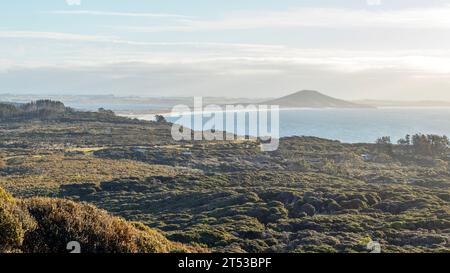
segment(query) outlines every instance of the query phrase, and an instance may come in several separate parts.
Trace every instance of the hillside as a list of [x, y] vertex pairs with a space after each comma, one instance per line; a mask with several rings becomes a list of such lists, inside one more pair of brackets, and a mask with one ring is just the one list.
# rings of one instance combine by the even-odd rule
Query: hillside
[[[0, 244], [15, 247], [2, 251], [40, 252], [64, 252], [67, 238], [83, 242], [100, 242], [102, 247], [86, 250], [90, 252], [146, 252], [130, 238], [157, 238], [151, 249], [167, 252], [190, 245], [203, 245], [213, 252], [263, 253], [268, 252], [368, 252], [367, 245], [372, 240], [380, 243], [384, 252], [450, 252], [450, 195], [449, 191], [450, 163], [449, 140], [443, 137], [418, 135], [407, 136], [396, 146], [383, 137], [374, 144], [350, 144], [310, 137], [281, 138], [279, 150], [272, 152], [261, 152], [258, 140], [176, 142], [170, 137], [171, 124], [166, 122], [147, 122], [117, 117], [101, 112], [73, 112], [54, 119], [8, 119], [0, 124], [0, 186], [20, 198], [11, 203], [12, 196], [0, 193], [7, 201], [0, 202]], [[129, 221], [139, 221], [151, 229], [112, 217], [92, 205]], [[100, 229], [102, 222], [112, 223], [110, 229]], [[118, 236], [124, 227], [132, 235]], [[126, 241], [125, 249], [114, 243]], [[51, 233], [63, 236], [52, 240]], [[48, 198], [26, 198], [41, 195]], [[36, 223], [43, 228], [35, 230]]]
[[69, 242], [75, 241], [81, 243], [81, 251], [85, 253], [158, 253], [181, 252], [194, 252], [205, 251], [201, 248], [195, 248], [172, 242], [156, 231], [152, 230], [140, 223], [131, 223], [110, 215], [106, 212], [91, 205], [77, 203], [60, 199], [41, 198], [21, 199], [16, 199], [0, 188], [0, 252], [49, 253], [60, 253], [69, 252], [66, 248]]
[[328, 96], [316, 91], [305, 90], [286, 96], [276, 99], [264, 102], [263, 104], [272, 105], [278, 105], [282, 108], [370, 108], [370, 106], [358, 104], [338, 99]]

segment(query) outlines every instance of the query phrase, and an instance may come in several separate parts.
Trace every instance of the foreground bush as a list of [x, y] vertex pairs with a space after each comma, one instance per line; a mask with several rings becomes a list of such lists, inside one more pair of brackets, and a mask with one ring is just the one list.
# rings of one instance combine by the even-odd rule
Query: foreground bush
[[17, 251], [23, 242], [26, 230], [33, 227], [33, 222], [27, 213], [17, 206], [16, 202], [10, 195], [0, 188], [0, 252], [8, 252]]
[[164, 236], [140, 223], [130, 223], [116, 217], [112, 217], [106, 212], [91, 205], [75, 203], [71, 201], [47, 198], [15, 199], [0, 188], [0, 252], [52, 253], [67, 252], [66, 247], [69, 242], [76, 241], [81, 244], [81, 251], [85, 253], [157, 253], [180, 252], [204, 252], [201, 247], [192, 247], [169, 241]]

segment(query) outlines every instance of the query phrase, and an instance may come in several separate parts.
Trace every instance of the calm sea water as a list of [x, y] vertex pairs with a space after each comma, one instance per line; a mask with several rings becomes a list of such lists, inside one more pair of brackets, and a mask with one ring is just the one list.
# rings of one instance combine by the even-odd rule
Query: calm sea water
[[[378, 109], [309, 109], [281, 110], [280, 115], [280, 136], [312, 136], [336, 140], [351, 143], [357, 143], [361, 142], [368, 143], [374, 142], [378, 138], [382, 136], [390, 136], [394, 142], [408, 134], [422, 133], [427, 134], [437, 134], [450, 136], [450, 108], [380, 108]], [[167, 116], [169, 121], [178, 123], [187, 127], [192, 128], [192, 123], [185, 124], [175, 117]], [[216, 129], [221, 130], [226, 127], [217, 126]], [[194, 128], [199, 129], [201, 125]]]

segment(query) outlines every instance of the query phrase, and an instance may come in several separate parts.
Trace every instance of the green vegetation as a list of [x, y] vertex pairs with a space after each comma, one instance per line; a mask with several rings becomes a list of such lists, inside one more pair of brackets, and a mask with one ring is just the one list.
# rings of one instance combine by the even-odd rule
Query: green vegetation
[[60, 102], [53, 101], [47, 100], [41, 100], [25, 104], [16, 105], [10, 104], [0, 104], [0, 120], [17, 119], [29, 119], [33, 118], [44, 119], [49, 119], [54, 118], [63, 113], [70, 110], [65, 108], [64, 104]]
[[14, 199], [0, 187], [0, 252], [51, 253], [62, 253], [67, 252], [66, 247], [69, 242], [76, 241], [81, 243], [83, 253], [157, 253], [180, 252], [197, 252], [206, 250], [199, 247], [193, 247], [171, 242], [162, 235], [139, 223], [130, 223], [116, 217], [112, 217], [104, 211], [98, 209], [91, 205], [74, 203], [70, 201], [44, 198]]
[[[261, 152], [258, 141], [208, 142], [174, 142], [170, 136], [170, 124], [161, 119], [156, 122], [147, 122], [117, 117], [102, 108], [99, 112], [66, 111], [55, 119], [38, 118], [30, 120], [11, 119], [0, 123], [0, 185], [18, 197], [57, 197], [90, 203], [128, 221], [138, 221], [143, 224], [130, 224], [99, 211], [92, 206], [59, 199], [36, 198], [16, 200], [1, 190], [2, 206], [0, 234], [4, 251], [64, 251], [63, 242], [73, 237], [83, 242], [100, 240], [102, 248], [87, 250], [95, 252], [177, 251], [177, 247], [165, 248], [169, 244], [159, 233], [180, 244], [200, 245], [219, 252], [368, 252], [367, 245], [371, 240], [380, 242], [383, 252], [450, 252], [450, 154], [447, 137], [418, 135], [407, 136], [394, 145], [389, 137], [383, 137], [373, 144], [350, 144], [310, 137], [293, 137], [281, 139], [279, 149], [274, 152]], [[48, 238], [32, 245], [27, 239], [39, 234], [61, 234], [54, 240]], [[100, 237], [94, 236], [101, 226], [97, 219], [111, 219], [110, 229], [103, 230]], [[165, 241], [162, 245], [151, 243], [149, 247], [142, 247], [143, 242]], [[111, 242], [125, 241], [125, 247]], [[190, 247], [175, 245], [185, 250]]]
[[117, 117], [112, 111], [101, 108], [96, 112], [81, 112], [67, 107], [61, 102], [49, 100], [40, 100], [24, 104], [16, 104], [0, 103], [0, 122], [5, 122], [10, 123], [14, 122], [41, 121], [74, 122], [72, 121], [97, 122], [118, 122], [133, 123], [133, 121], [126, 118]]

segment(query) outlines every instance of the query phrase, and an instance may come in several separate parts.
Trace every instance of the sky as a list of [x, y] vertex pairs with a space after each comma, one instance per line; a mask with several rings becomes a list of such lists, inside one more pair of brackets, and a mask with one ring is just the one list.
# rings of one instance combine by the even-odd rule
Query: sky
[[304, 89], [320, 91], [329, 95], [345, 99], [450, 100], [450, 0], [348, 0], [344, 1], [314, 0], [69, 0], [11, 1], [1, 0], [0, 17], [0, 93], [21, 94], [59, 94], [72, 95], [111, 94], [119, 96], [143, 96], [148, 97], [179, 96], [277, 97]]

